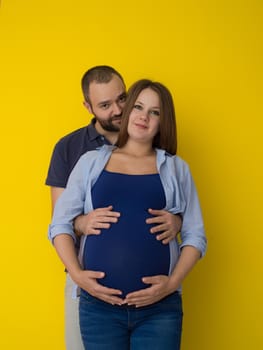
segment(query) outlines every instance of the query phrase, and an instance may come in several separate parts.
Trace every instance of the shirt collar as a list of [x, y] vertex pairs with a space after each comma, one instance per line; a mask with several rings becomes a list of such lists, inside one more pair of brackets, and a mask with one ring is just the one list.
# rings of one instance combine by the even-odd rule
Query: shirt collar
[[93, 118], [88, 126], [88, 130], [90, 139], [92, 141], [96, 139], [101, 137], [101, 136], [97, 131], [95, 127], [95, 124], [96, 120], [97, 119]]
[[99, 140], [99, 144], [106, 144], [111, 145], [111, 144], [105, 136], [100, 134], [96, 129], [95, 126], [96, 118], [93, 118], [88, 126], [88, 130], [90, 142], [91, 141]]

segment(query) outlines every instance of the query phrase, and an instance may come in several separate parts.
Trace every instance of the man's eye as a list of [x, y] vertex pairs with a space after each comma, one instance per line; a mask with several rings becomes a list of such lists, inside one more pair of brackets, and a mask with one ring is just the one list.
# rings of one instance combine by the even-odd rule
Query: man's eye
[[109, 104], [104, 104], [100, 106], [102, 109], [108, 109], [109, 108]]
[[120, 97], [119, 100], [121, 102], [125, 102], [127, 97], [128, 96], [124, 95]]

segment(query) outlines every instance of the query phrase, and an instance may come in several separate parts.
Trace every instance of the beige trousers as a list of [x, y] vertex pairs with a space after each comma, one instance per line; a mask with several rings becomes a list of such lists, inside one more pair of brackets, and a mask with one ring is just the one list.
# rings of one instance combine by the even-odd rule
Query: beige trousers
[[66, 350], [84, 350], [84, 348], [81, 337], [79, 323], [79, 312], [78, 308], [79, 304], [79, 296], [75, 299], [72, 298], [73, 288], [74, 288], [74, 284], [71, 278], [67, 272], [66, 274], [65, 297], [65, 332]]

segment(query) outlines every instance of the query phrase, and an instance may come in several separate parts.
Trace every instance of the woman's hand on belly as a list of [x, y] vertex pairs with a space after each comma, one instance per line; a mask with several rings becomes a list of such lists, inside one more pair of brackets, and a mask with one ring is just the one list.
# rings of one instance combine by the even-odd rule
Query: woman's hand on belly
[[170, 277], [163, 275], [157, 275], [159, 276], [145, 277], [142, 279], [145, 284], [150, 284], [150, 287], [142, 290], [133, 292], [128, 294], [125, 299], [124, 302], [129, 305], [135, 305], [136, 307], [140, 307], [149, 305], [159, 301], [168, 295], [176, 291], [176, 287], [171, 285]]
[[117, 304], [118, 305], [123, 305], [123, 298], [117, 297], [123, 293], [120, 290], [106, 287], [99, 284], [97, 280], [103, 278], [105, 274], [102, 272], [87, 270], [80, 270], [77, 275], [71, 277], [79, 287], [83, 289], [93, 296], [97, 298], [113, 305]]

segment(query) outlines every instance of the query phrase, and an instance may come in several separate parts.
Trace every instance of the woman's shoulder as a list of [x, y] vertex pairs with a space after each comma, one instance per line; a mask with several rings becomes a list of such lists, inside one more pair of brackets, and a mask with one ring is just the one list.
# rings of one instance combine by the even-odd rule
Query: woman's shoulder
[[178, 155], [177, 154], [175, 155], [170, 153], [166, 151], [161, 149], [157, 149], [157, 151], [158, 157], [163, 158], [167, 163], [172, 165], [172, 164], [177, 166], [178, 167], [183, 168], [187, 168], [189, 167], [187, 162], [182, 158]]
[[91, 160], [96, 159], [101, 156], [107, 155], [112, 152], [115, 147], [116, 146], [110, 145], [105, 145], [101, 146], [96, 148], [96, 149], [85, 152], [80, 158], [81, 159], [85, 161], [87, 160]]

